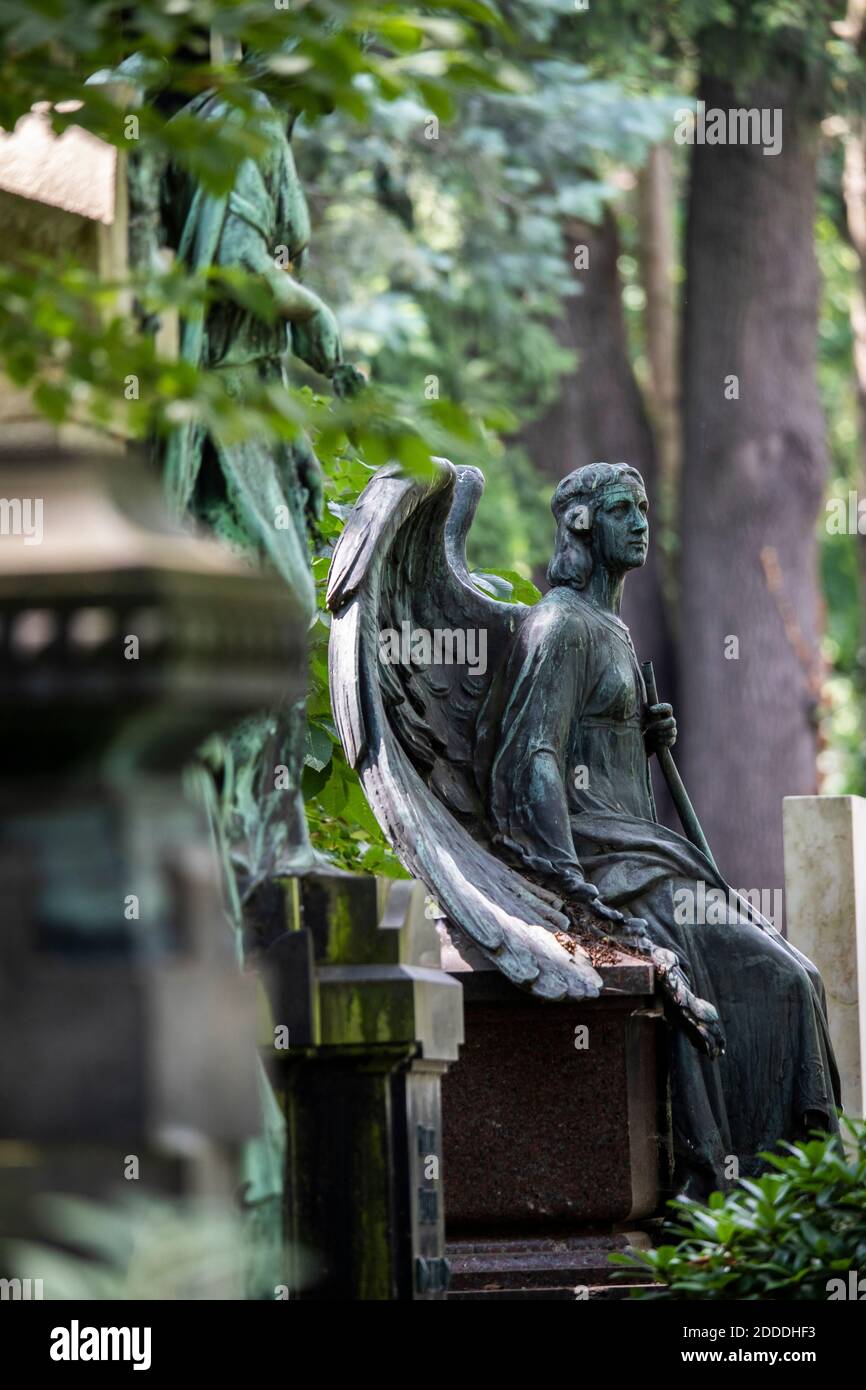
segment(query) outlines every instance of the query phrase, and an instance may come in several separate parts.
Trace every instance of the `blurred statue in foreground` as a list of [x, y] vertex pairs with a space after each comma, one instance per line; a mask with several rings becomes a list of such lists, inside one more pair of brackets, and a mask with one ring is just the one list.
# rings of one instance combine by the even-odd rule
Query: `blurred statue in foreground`
[[[551, 503], [558, 528], [548, 593], [535, 607], [497, 602], [478, 590], [465, 566], [465, 540], [483, 483], [480, 473], [441, 462], [439, 476], [427, 487], [392, 468], [381, 469], [362, 494], [337, 547], [330, 577], [332, 698], [341, 738], [378, 818], [408, 868], [424, 880], [450, 922], [516, 983], [547, 999], [594, 996], [602, 983], [590, 960], [597, 941], [652, 961], [671, 1024], [670, 1055], [676, 1175], [681, 1188], [699, 1195], [726, 1185], [735, 1156], [741, 1176], [760, 1171], [759, 1151], [805, 1135], [813, 1125], [836, 1130], [839, 1083], [828, 1031], [823, 987], [815, 967], [721, 877], [692, 814], [680, 811], [689, 838], [657, 822], [647, 759], [655, 752], [671, 777], [675, 725], [670, 707], [648, 696], [629, 633], [619, 616], [625, 575], [645, 563], [648, 542], [647, 499], [640, 474], [625, 465], [594, 464], [574, 471], [559, 484]], [[703, 901], [709, 887], [726, 903], [709, 922], [683, 923], [680, 903]], [[467, 661], [471, 633], [487, 661]]]
[[[292, 155], [291, 135], [296, 113], [252, 90], [256, 133], [266, 139], [266, 153], [243, 161], [228, 195], [213, 195], [185, 169], [174, 165], [165, 172], [160, 198], [165, 239], [189, 271], [243, 271], [255, 277], [271, 298], [276, 314], [266, 320], [239, 297], [227, 292], [199, 313], [191, 313], [181, 321], [180, 357], [197, 367], [216, 371], [226, 393], [241, 406], [267, 387], [286, 389], [289, 352], [331, 380], [338, 395], [352, 395], [364, 378], [343, 361], [339, 330], [331, 309], [300, 281], [311, 233], [307, 205]], [[314, 527], [322, 505], [321, 470], [306, 436], [284, 443], [251, 432], [230, 442], [210, 436], [203, 425], [193, 421], [176, 429], [167, 442], [165, 468], [169, 493], [177, 513], [191, 514], [232, 545], [276, 567], [294, 597], [298, 621], [308, 627], [315, 615], [315, 596], [307, 549], [307, 525]], [[214, 748], [214, 770], [221, 803], [215, 812], [241, 901], [265, 876], [308, 869], [312, 858], [300, 790], [306, 722], [304, 700], [295, 700], [266, 718], [248, 721], [222, 750]], [[208, 127], [239, 120], [238, 114], [218, 92], [206, 91], [189, 102], [178, 115], [202, 121], [202, 141], [208, 140]], [[242, 61], [255, 81], [256, 57]]]
[[[225, 284], [212, 303], [180, 319], [180, 357], [195, 367], [211, 371], [238, 406], [288, 387], [287, 361], [292, 354], [330, 380], [337, 395], [352, 395], [364, 379], [344, 362], [335, 314], [301, 280], [310, 232], [307, 204], [292, 156], [291, 137], [296, 113], [254, 89], [259, 60], [252, 54], [239, 64], [250, 78], [255, 132], [264, 139], [264, 152], [241, 162], [229, 193], [215, 196], [180, 164], [162, 170], [159, 185], [159, 235], [189, 272], [245, 272], [269, 297], [275, 313], [264, 317]], [[272, 566], [285, 582], [292, 603], [285, 618], [308, 630], [317, 611], [307, 543], [307, 527], [314, 529], [323, 503], [320, 466], [305, 435], [284, 442], [249, 429], [227, 441], [193, 420], [169, 435], [163, 458], [168, 494], [177, 514], [191, 516], [253, 562]], [[198, 779], [219, 845], [241, 961], [249, 943], [246, 906], [260, 884], [275, 875], [301, 873], [314, 863], [301, 793], [306, 717], [306, 673], [286, 673], [287, 695], [281, 706], [252, 717], [229, 734], [215, 736], [202, 752]], [[285, 1157], [284, 1120], [262, 1071], [263, 1134], [242, 1150], [243, 1197], [260, 1250], [279, 1250]], [[202, 143], [225, 124], [247, 119], [216, 91], [204, 91], [177, 114], [200, 121]], [[275, 1283], [272, 1270], [257, 1274], [259, 1284]], [[268, 1270], [270, 1257], [262, 1255], [262, 1270]]]

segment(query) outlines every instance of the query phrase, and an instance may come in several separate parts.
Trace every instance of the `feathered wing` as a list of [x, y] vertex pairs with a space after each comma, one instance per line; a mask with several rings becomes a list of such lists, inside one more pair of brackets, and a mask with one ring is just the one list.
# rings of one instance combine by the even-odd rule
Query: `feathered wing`
[[[358, 770], [366, 795], [384, 831], [406, 867], [424, 882], [445, 913], [511, 981], [549, 999], [596, 996], [602, 983], [583, 954], [570, 955], [553, 935], [569, 927], [557, 900], [524, 879], [487, 849], [483, 810], [474, 777], [474, 732], [476, 716], [525, 608], [491, 600], [472, 583], [465, 562], [465, 540], [484, 483], [480, 472], [439, 460], [433, 483], [422, 483], [389, 466], [375, 474], [350, 515], [332, 560], [327, 601], [333, 615], [330, 645], [330, 679], [335, 722], [349, 762]], [[433, 661], [408, 662], [414, 634], [428, 634]], [[475, 635], [464, 661], [453, 661], [468, 633]], [[386, 652], [381, 634], [393, 634]]]

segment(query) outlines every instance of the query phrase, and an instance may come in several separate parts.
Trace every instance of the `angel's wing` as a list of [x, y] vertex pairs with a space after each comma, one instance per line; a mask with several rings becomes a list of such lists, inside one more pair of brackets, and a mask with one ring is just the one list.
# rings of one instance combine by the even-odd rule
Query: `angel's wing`
[[375, 815], [405, 866], [424, 882], [444, 912], [509, 979], [542, 997], [555, 998], [597, 996], [602, 983], [584, 955], [566, 952], [553, 933], [569, 928], [557, 900], [523, 878], [486, 848], [483, 802], [474, 778], [474, 732], [476, 716], [525, 608], [493, 601], [472, 584], [465, 562], [465, 540], [484, 483], [480, 472], [438, 460], [438, 473], [430, 485], [406, 477], [394, 465], [378, 470], [349, 516], [333, 557], [327, 600], [333, 614], [330, 654], [331, 693], [336, 723], [349, 763], [357, 769]]

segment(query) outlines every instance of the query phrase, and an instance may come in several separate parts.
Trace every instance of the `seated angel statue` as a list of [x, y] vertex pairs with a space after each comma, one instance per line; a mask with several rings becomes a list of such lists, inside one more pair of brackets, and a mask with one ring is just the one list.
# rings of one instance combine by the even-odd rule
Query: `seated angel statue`
[[[332, 697], [339, 733], [378, 819], [407, 868], [423, 880], [457, 933], [468, 938], [518, 985], [549, 999], [597, 995], [602, 984], [574, 930], [578, 920], [600, 939], [653, 962], [670, 1024], [669, 1057], [676, 1180], [680, 1190], [699, 1195], [761, 1170], [760, 1152], [819, 1128], [838, 1129], [839, 1080], [829, 1035], [823, 986], [817, 971], [750, 903], [734, 895], [704, 847], [657, 821], [648, 758], [676, 740], [671, 706], [650, 703], [629, 631], [619, 616], [625, 577], [645, 563], [648, 544], [647, 497], [640, 473], [625, 464], [594, 463], [563, 478], [551, 500], [557, 531], [548, 592], [534, 607], [498, 601], [473, 581], [465, 562], [465, 540], [484, 482], [478, 471], [442, 462], [432, 485], [411, 480], [392, 467], [377, 472], [354, 508], [336, 550], [330, 577]], [[682, 924], [674, 907], [702, 884], [730, 904], [712, 923]], [[476, 635], [472, 665], [466, 659], [468, 632]], [[381, 642], [385, 632], [406, 634], [406, 642]]]

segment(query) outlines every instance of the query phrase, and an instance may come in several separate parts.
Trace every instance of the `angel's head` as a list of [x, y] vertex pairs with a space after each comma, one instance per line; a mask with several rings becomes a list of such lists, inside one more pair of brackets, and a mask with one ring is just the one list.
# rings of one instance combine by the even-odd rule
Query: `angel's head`
[[551, 505], [557, 524], [555, 552], [548, 569], [548, 579], [552, 586], [567, 585], [580, 589], [585, 588], [597, 564], [619, 575], [645, 564], [648, 545], [647, 499], [642, 477], [636, 469], [624, 463], [611, 464], [600, 461], [577, 469], [561, 480], [554, 493]]

